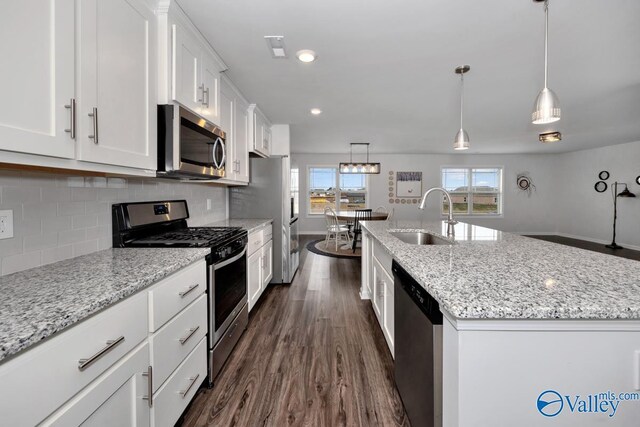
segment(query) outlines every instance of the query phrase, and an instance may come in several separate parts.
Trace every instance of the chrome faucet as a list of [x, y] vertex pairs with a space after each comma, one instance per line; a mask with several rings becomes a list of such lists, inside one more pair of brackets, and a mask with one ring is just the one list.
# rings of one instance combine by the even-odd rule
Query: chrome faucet
[[439, 187], [435, 187], [426, 191], [422, 198], [419, 209], [423, 210], [425, 206], [427, 197], [429, 196], [429, 194], [435, 191], [439, 191], [443, 193], [447, 199], [448, 203], [448, 217], [446, 223], [448, 224], [447, 231], [447, 237], [453, 237], [455, 233], [454, 230], [454, 225], [458, 223], [453, 217], [453, 206], [450, 194], [443, 188]]

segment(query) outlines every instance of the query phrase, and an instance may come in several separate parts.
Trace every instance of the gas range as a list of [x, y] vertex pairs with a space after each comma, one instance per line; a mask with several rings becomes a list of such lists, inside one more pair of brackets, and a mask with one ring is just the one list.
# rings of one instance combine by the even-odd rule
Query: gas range
[[189, 216], [186, 201], [173, 201], [128, 203], [117, 204], [112, 206], [113, 222], [113, 247], [183, 247], [188, 248], [211, 247], [213, 261], [221, 260], [235, 252], [247, 239], [247, 232], [239, 227], [188, 227], [186, 220]]
[[128, 203], [112, 205], [113, 247], [136, 247], [141, 248], [158, 247], [211, 248], [211, 252], [207, 257], [208, 339], [209, 348], [208, 359], [209, 370], [208, 377], [210, 386], [248, 324], [247, 289], [247, 255], [248, 231], [238, 227], [188, 227], [186, 220], [190, 217], [186, 200], [168, 201]]
[[185, 229], [177, 230], [135, 239], [125, 242], [125, 246], [136, 247], [208, 247], [214, 247], [222, 245], [228, 241], [243, 234], [243, 230], [239, 227], [190, 227]]

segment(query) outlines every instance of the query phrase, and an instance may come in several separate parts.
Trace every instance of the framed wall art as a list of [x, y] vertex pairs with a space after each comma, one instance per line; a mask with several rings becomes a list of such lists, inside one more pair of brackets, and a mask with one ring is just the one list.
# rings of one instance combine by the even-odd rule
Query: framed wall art
[[397, 172], [396, 177], [396, 197], [403, 198], [420, 198], [422, 195], [422, 172]]

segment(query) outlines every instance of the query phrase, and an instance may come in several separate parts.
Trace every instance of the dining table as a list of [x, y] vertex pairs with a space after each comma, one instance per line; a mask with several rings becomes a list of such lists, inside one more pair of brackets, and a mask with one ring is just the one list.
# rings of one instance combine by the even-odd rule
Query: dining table
[[[341, 210], [336, 212], [336, 216], [338, 220], [343, 221], [355, 221], [355, 210]], [[371, 212], [371, 221], [382, 221], [386, 220], [389, 214], [386, 212], [377, 212], [373, 211], [375, 212]]]

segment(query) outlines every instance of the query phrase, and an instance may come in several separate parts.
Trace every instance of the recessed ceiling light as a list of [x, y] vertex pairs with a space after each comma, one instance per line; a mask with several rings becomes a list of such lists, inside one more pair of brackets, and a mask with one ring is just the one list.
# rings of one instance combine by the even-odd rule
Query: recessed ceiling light
[[306, 63], [312, 62], [316, 59], [316, 55], [317, 56], [315, 52], [311, 50], [301, 50], [296, 53], [296, 55], [300, 61]]
[[270, 51], [273, 58], [278, 59], [283, 59], [287, 58], [286, 50], [284, 43], [284, 36], [264, 36]]
[[310, 110], [311, 114], [316, 115], [318, 115], [322, 113], [322, 110], [318, 108], [313, 108]]

